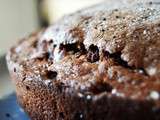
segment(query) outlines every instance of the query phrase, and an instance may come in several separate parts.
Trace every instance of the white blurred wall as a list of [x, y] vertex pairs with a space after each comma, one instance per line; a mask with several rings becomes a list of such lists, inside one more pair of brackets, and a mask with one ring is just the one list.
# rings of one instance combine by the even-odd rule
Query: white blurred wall
[[67, 14], [72, 13], [83, 8], [99, 3], [105, 0], [45, 0], [48, 2], [47, 6], [49, 14], [49, 22], [52, 23], [57, 20], [63, 16]]
[[0, 54], [1, 56], [3, 52], [4, 54], [8, 48], [15, 43], [17, 39], [23, 37], [38, 28], [38, 22], [36, 10], [36, 0], [0, 0]]

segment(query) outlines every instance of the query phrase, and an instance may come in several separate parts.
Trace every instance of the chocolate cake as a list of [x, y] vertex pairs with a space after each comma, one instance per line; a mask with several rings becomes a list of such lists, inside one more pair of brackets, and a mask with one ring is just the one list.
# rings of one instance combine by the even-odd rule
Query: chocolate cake
[[9, 70], [14, 84], [15, 84], [18, 101], [32, 120], [160, 120], [160, 4], [157, 2], [128, 2], [120, 0], [119, 1], [111, 0], [100, 4], [63, 17], [63, 18], [47, 28], [33, 34], [21, 40], [17, 45], [13, 46], [7, 54], [7, 61]]

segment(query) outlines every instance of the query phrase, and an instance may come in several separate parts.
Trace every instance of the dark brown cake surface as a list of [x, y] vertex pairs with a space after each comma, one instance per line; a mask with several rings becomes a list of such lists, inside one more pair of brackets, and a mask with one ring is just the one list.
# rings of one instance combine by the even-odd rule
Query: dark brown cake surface
[[16, 91], [18, 100], [21, 105], [33, 120], [160, 120], [160, 6], [157, 2], [137, 3], [132, 2], [130, 3], [126, 2], [120, 4], [123, 0], [116, 3], [108, 2], [86, 9], [82, 10], [70, 15], [66, 16], [56, 23], [43, 31], [33, 34], [22, 40], [8, 52], [7, 57], [8, 66], [12, 79], [16, 86]]

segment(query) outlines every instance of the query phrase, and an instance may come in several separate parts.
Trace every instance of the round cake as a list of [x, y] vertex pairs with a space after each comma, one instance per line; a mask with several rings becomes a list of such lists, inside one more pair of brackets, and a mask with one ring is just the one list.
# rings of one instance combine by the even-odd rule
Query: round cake
[[47, 28], [33, 34], [23, 39], [16, 45], [11, 48], [6, 57], [10, 74], [15, 85], [18, 102], [30, 117], [33, 120], [160, 120], [160, 4], [157, 2], [135, 2], [128, 2], [111, 0], [94, 6], [63, 17], [63, 18]]

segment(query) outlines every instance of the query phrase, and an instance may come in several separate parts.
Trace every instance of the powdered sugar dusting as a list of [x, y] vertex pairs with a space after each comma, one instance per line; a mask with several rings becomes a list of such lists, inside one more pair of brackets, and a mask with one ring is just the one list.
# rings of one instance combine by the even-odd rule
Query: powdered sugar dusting
[[157, 68], [155, 67], [150, 67], [146, 69], [148, 70], [147, 71], [150, 76], [151, 74], [151, 76], [156, 74], [157, 72]]

